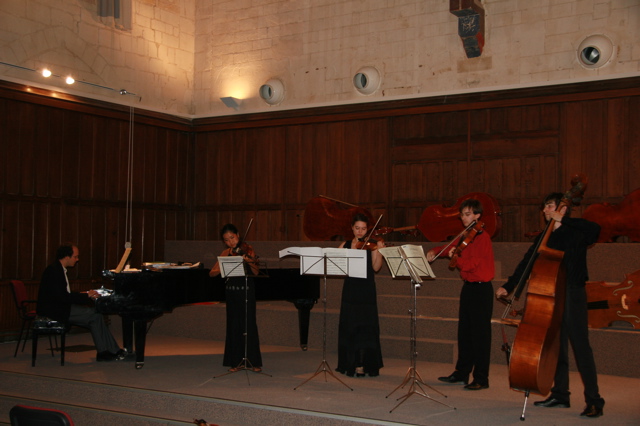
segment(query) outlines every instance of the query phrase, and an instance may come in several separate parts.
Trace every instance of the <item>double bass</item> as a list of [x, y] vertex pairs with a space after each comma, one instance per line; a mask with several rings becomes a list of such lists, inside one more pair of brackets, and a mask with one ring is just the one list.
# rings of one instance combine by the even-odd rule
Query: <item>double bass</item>
[[[560, 332], [565, 303], [566, 272], [563, 262], [564, 252], [547, 247], [547, 243], [554, 228], [554, 220], [549, 220], [543, 235], [527, 269], [531, 271], [529, 277], [524, 313], [517, 330], [509, 360], [509, 377], [510, 389], [525, 392], [525, 406], [530, 391], [544, 396], [548, 394], [552, 386], [560, 348]], [[571, 189], [564, 194], [557, 211], [564, 207], [570, 208], [571, 203], [580, 198], [586, 187], [586, 176], [574, 176]], [[527, 275], [526, 271], [513, 296], [522, 292]], [[520, 420], [524, 420], [524, 410]]]

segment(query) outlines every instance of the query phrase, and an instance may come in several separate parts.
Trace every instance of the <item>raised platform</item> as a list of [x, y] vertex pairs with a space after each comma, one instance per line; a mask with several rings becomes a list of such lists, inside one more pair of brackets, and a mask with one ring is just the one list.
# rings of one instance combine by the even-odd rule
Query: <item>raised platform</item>
[[[456, 339], [459, 297], [461, 285], [458, 272], [449, 270], [447, 260], [438, 260], [431, 265], [437, 278], [424, 282], [418, 293], [418, 350], [425, 360], [454, 364], [457, 352]], [[385, 265], [376, 276], [383, 353], [385, 357], [405, 358], [409, 350], [409, 310], [412, 306], [412, 291], [410, 282], [405, 279], [393, 279]], [[591, 340], [599, 373], [640, 378], [640, 364], [627, 362], [618, 355], [622, 352], [630, 353], [640, 346], [640, 330], [635, 330], [627, 323], [620, 322], [611, 327], [591, 330]], [[640, 269], [640, 244], [596, 244], [589, 251], [590, 280], [619, 283], [629, 273]], [[224, 324], [224, 305], [210, 307], [198, 307], [198, 312], [181, 308], [175, 310], [172, 319], [165, 317], [159, 319], [155, 325], [168, 335], [179, 336], [184, 335], [183, 324], [190, 324], [188, 338], [224, 340], [224, 326], [194, 326], [201, 317], [213, 318], [212, 324]], [[282, 324], [294, 324], [297, 320], [293, 306], [286, 302], [260, 302], [258, 318], [262, 343], [280, 345], [294, 345], [297, 338], [296, 327], [281, 327]], [[166, 261], [202, 261], [207, 268], [213, 265], [216, 257], [223, 248], [221, 243], [216, 241], [167, 241], [166, 248]], [[503, 285], [531, 244], [525, 243], [494, 243], [496, 266], [496, 278], [493, 282], [496, 288]], [[294, 267], [299, 264], [298, 258], [291, 256], [281, 259], [277, 256], [280, 250], [297, 246], [338, 246], [333, 242], [251, 242], [261, 259], [271, 267]], [[337, 329], [342, 283], [342, 278], [328, 278], [326, 283], [327, 293], [327, 339], [330, 345], [337, 341]], [[317, 348], [322, 344], [322, 305], [318, 304], [312, 311], [309, 346]], [[500, 349], [502, 344], [502, 325], [494, 323], [492, 362], [506, 365], [506, 357]], [[497, 322], [503, 315], [504, 305], [494, 302], [494, 318]], [[506, 327], [507, 334], [512, 341], [516, 328]], [[423, 245], [425, 251], [437, 245], [429, 242]]]

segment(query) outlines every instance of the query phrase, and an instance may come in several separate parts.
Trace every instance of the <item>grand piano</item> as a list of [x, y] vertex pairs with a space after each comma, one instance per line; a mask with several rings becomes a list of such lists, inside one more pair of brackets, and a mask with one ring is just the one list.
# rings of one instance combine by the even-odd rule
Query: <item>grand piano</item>
[[[124, 347], [129, 353], [133, 353], [135, 344], [135, 369], [144, 367], [144, 354], [148, 321], [170, 312], [178, 306], [196, 303], [225, 300], [223, 277], [210, 278], [208, 268], [144, 270], [133, 273], [126, 272], [117, 274], [105, 271], [105, 279], [112, 280], [113, 292], [96, 300], [96, 309], [102, 314], [119, 314], [122, 318]], [[260, 285], [256, 285], [256, 300], [284, 300], [292, 302], [298, 310], [300, 344], [303, 351], [307, 348], [310, 311], [320, 296], [320, 280], [318, 276], [300, 274], [299, 268], [261, 269], [261, 277], [253, 278], [260, 281]]]

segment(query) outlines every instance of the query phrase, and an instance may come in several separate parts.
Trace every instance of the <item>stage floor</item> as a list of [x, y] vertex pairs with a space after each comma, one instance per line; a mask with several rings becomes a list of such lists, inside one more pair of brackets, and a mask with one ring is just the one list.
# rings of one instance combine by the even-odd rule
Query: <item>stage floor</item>
[[[227, 425], [252, 424], [286, 424], [271, 420], [273, 412], [284, 418], [288, 415], [298, 414], [290, 424], [373, 424], [450, 425], [454, 424], [495, 425], [519, 425], [525, 394], [509, 390], [507, 366], [492, 364], [489, 389], [469, 392], [460, 385], [449, 385], [438, 382], [436, 377], [450, 374], [453, 370], [451, 365], [421, 362], [418, 354], [416, 371], [425, 383], [420, 390], [411, 379], [404, 388], [399, 388], [410, 370], [410, 359], [387, 359], [379, 377], [351, 378], [336, 373], [335, 377], [323, 371], [323, 348], [313, 348], [305, 352], [296, 347], [262, 346], [264, 375], [246, 371], [224, 375], [228, 371], [222, 365], [223, 342], [180, 338], [155, 335], [152, 328], [148, 336], [144, 369], [135, 370], [133, 360], [97, 364], [90, 335], [86, 333], [68, 335], [65, 367], [60, 365], [59, 353], [52, 359], [45, 338], [40, 341], [36, 367], [31, 367], [30, 345], [14, 359], [15, 342], [0, 345], [0, 373], [5, 384], [9, 380], [38, 379], [40, 388], [27, 394], [14, 394], [3, 386], [2, 395], [5, 408], [10, 401], [21, 401], [29, 405], [37, 405], [42, 391], [55, 394], [56, 382], [81, 382], [97, 387], [104, 385], [103, 410], [125, 413], [133, 409], [118, 401], [114, 393], [135, 391], [141, 396], [146, 391], [181, 397], [173, 403], [158, 402], [155, 408], [152, 396], [141, 398], [146, 401], [135, 415], [144, 416], [144, 409], [152, 411], [161, 424], [190, 424], [195, 419], [206, 419], [210, 424]], [[603, 418], [593, 420], [578, 416], [584, 407], [581, 381], [576, 372], [571, 374], [573, 395], [571, 409], [533, 407], [533, 401], [545, 399], [531, 394], [526, 411], [526, 425], [570, 425], [593, 421], [601, 424], [640, 425], [639, 379], [599, 375], [600, 391], [606, 402]], [[211, 409], [213, 402], [232, 405], [235, 411], [243, 407], [260, 410], [264, 415], [233, 416], [218, 409]], [[338, 358], [333, 350], [327, 350], [326, 360], [329, 367], [335, 367]], [[60, 406], [63, 411], [66, 403], [79, 407], [82, 401], [65, 401], [61, 395]], [[185, 400], [197, 401], [190, 412], [185, 413]], [[428, 397], [409, 392], [413, 389], [426, 392]], [[620, 354], [632, 357], [628, 362], [637, 362], [634, 354]], [[320, 374], [305, 383], [320, 368]], [[398, 399], [406, 396], [406, 400], [398, 406]], [[8, 422], [8, 411], [1, 418]]]

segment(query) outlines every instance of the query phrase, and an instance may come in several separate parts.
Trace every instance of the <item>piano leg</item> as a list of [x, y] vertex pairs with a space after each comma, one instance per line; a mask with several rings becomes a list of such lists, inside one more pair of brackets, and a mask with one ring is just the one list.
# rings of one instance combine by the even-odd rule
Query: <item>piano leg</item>
[[135, 345], [135, 353], [136, 357], [135, 364], [135, 368], [140, 370], [144, 365], [144, 357], [146, 341], [146, 330], [148, 318], [129, 315], [122, 315], [123, 333], [123, 345], [128, 353], [134, 353], [134, 343]]
[[122, 316], [122, 322], [123, 346], [126, 351], [130, 354], [134, 353], [133, 340], [133, 319], [128, 316]]
[[303, 351], [306, 351], [308, 347], [308, 338], [310, 322], [310, 312], [314, 304], [314, 300], [304, 299], [300, 299], [292, 301], [298, 310], [299, 328], [300, 346]]
[[136, 355], [135, 368], [138, 369], [142, 368], [144, 365], [144, 357], [146, 340], [147, 324], [147, 319], [136, 319], [134, 322], [134, 328], [136, 351]]

